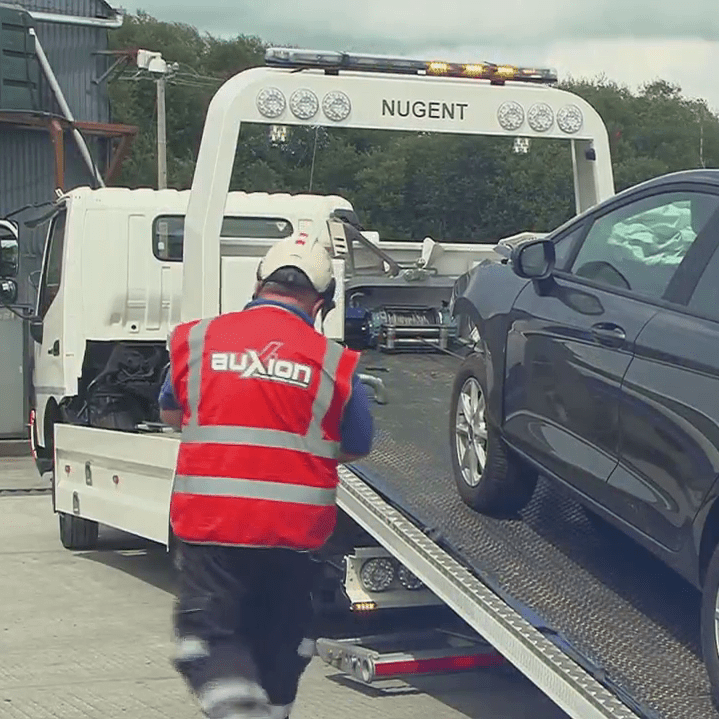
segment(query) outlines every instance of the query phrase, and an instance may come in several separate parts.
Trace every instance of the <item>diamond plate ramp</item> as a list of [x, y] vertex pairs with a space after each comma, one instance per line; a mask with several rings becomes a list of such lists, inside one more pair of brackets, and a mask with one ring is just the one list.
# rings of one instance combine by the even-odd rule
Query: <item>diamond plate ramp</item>
[[632, 697], [647, 715], [665, 719], [716, 719], [699, 645], [699, 592], [643, 549], [615, 531], [597, 532], [581, 507], [558, 488], [542, 479], [521, 520], [497, 520], [476, 514], [461, 502], [452, 477], [448, 441], [448, 414], [451, 386], [459, 361], [452, 357], [433, 355], [368, 355], [363, 358], [363, 370], [382, 377], [390, 394], [390, 403], [373, 409], [377, 432], [373, 454], [358, 465], [372, 486], [435, 536], [495, 589], [537, 615], [532, 622], [564, 637], [572, 649], [595, 665], [617, 692]]

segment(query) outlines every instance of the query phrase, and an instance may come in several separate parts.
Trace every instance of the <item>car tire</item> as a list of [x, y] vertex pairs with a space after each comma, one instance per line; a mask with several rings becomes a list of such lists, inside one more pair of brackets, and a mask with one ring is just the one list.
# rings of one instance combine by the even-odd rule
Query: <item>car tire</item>
[[714, 704], [719, 710], [719, 618], [717, 614], [719, 598], [719, 545], [714, 551], [706, 571], [702, 592], [701, 621], [701, 643], [704, 662], [710, 679]]
[[498, 429], [490, 424], [486, 416], [486, 367], [483, 355], [475, 354], [464, 360], [456, 376], [452, 392], [449, 427], [451, 456], [454, 475], [459, 493], [464, 502], [477, 512], [492, 516], [513, 516], [531, 500], [538, 478], [537, 473], [509, 450]]
[[99, 531], [99, 526], [97, 522], [78, 517], [65, 513], [59, 512], [59, 517], [60, 539], [62, 544], [66, 549], [75, 550], [87, 550], [96, 549]]

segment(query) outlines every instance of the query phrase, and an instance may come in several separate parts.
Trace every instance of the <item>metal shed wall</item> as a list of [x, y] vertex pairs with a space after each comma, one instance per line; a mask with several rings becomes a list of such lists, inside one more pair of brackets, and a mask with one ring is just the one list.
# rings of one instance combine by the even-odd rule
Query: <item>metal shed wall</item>
[[[108, 48], [108, 30], [103, 28], [34, 21], [35, 31], [71, 110], [78, 121], [107, 123], [111, 118], [106, 83], [94, 84], [92, 80], [102, 74], [108, 66], [108, 57], [94, 54]], [[0, 216], [26, 205], [52, 200], [54, 191], [54, 152], [50, 135], [45, 131], [0, 124]], [[20, 250], [19, 303], [34, 306], [47, 226], [43, 225], [34, 230], [20, 225]], [[3, 0], [8, 4], [19, 5], [30, 11], [85, 17], [111, 17], [115, 11], [102, 0]], [[92, 178], [68, 132], [65, 138], [65, 189], [92, 183]], [[25, 420], [27, 405], [19, 417], [16, 410], [3, 402], [0, 406], [0, 427], [4, 435], [11, 428], [22, 427]], [[0, 343], [16, 344], [19, 340], [14, 319], [0, 317]], [[103, 166], [107, 148], [106, 142], [94, 137], [84, 137], [97, 165]], [[41, 82], [42, 110], [60, 115], [58, 106], [44, 77]], [[25, 374], [29, 372], [32, 347], [26, 347]]]
[[[100, 75], [107, 66], [107, 58], [93, 53], [108, 49], [108, 33], [107, 29], [42, 22], [35, 22], [35, 29], [68, 103], [77, 120], [97, 122], [109, 122], [109, 103], [106, 83], [95, 84], [91, 81]], [[82, 17], [106, 17], [112, 13], [109, 6], [98, 0], [47, 0], [40, 2], [33, 0], [16, 0], [18, 4], [29, 10]], [[43, 103], [45, 109], [58, 111], [47, 83], [43, 83]]]
[[[95, 54], [108, 48], [108, 29], [46, 22], [34, 22], [35, 30], [75, 118], [81, 121], [109, 123], [110, 111], [106, 83], [92, 83], [107, 67], [107, 57]], [[0, 129], [0, 217], [24, 205], [51, 200], [54, 192], [54, 152], [48, 132], [2, 125]], [[103, 0], [17, 0], [14, 3], [30, 11], [85, 17], [109, 17], [114, 11]], [[92, 178], [68, 134], [65, 143], [66, 154], [65, 175], [66, 189], [83, 184], [92, 184]], [[21, 231], [21, 253], [25, 262], [22, 271], [25, 278], [33, 271], [44, 246], [45, 227], [39, 232]], [[42, 110], [59, 114], [60, 110], [44, 77], [41, 86]], [[97, 138], [85, 137], [94, 159], [101, 165], [107, 151], [106, 142]], [[25, 280], [21, 284], [21, 301], [32, 301], [32, 287]]]
[[[95, 54], [108, 48], [108, 29], [43, 22], [35, 22], [36, 32], [76, 120], [109, 123], [110, 111], [106, 83], [92, 83], [107, 67], [107, 57]], [[48, 133], [23, 128], [13, 129], [3, 125], [0, 129], [0, 214], [4, 214], [22, 205], [51, 199], [53, 190], [53, 149]], [[17, 4], [29, 10], [88, 17], [107, 17], [112, 11], [108, 5], [100, 0], [18, 0]], [[67, 187], [92, 182], [90, 174], [75, 153], [66, 159]], [[48, 84], [43, 80], [41, 84], [42, 110], [59, 114], [59, 110]], [[96, 161], [101, 162], [106, 143], [92, 138], [86, 138]]]

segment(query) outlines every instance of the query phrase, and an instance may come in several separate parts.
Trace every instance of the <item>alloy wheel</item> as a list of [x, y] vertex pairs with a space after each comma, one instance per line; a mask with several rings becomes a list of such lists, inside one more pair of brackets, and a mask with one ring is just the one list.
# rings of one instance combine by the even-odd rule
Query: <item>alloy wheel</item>
[[488, 438], [486, 418], [486, 404], [483, 390], [475, 377], [469, 377], [463, 385], [459, 394], [455, 416], [455, 442], [458, 462], [464, 481], [471, 487], [476, 487], [480, 482], [487, 458], [487, 442]]

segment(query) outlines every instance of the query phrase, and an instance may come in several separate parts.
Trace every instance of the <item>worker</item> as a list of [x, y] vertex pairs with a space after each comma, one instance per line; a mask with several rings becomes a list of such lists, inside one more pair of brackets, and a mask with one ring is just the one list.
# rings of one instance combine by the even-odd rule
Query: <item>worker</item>
[[160, 395], [161, 418], [182, 431], [171, 503], [171, 526], [178, 545], [180, 585], [173, 618], [178, 642], [174, 663], [210, 719], [287, 719], [296, 697], [300, 678], [314, 653], [312, 588], [319, 565], [312, 556], [329, 538], [336, 524], [337, 464], [365, 457], [371, 449], [373, 429], [367, 394], [356, 373], [359, 355], [330, 340], [313, 328], [332, 309], [335, 284], [330, 256], [319, 240], [303, 234], [274, 244], [258, 266], [254, 299], [241, 311], [179, 325], [169, 341], [170, 371]]

